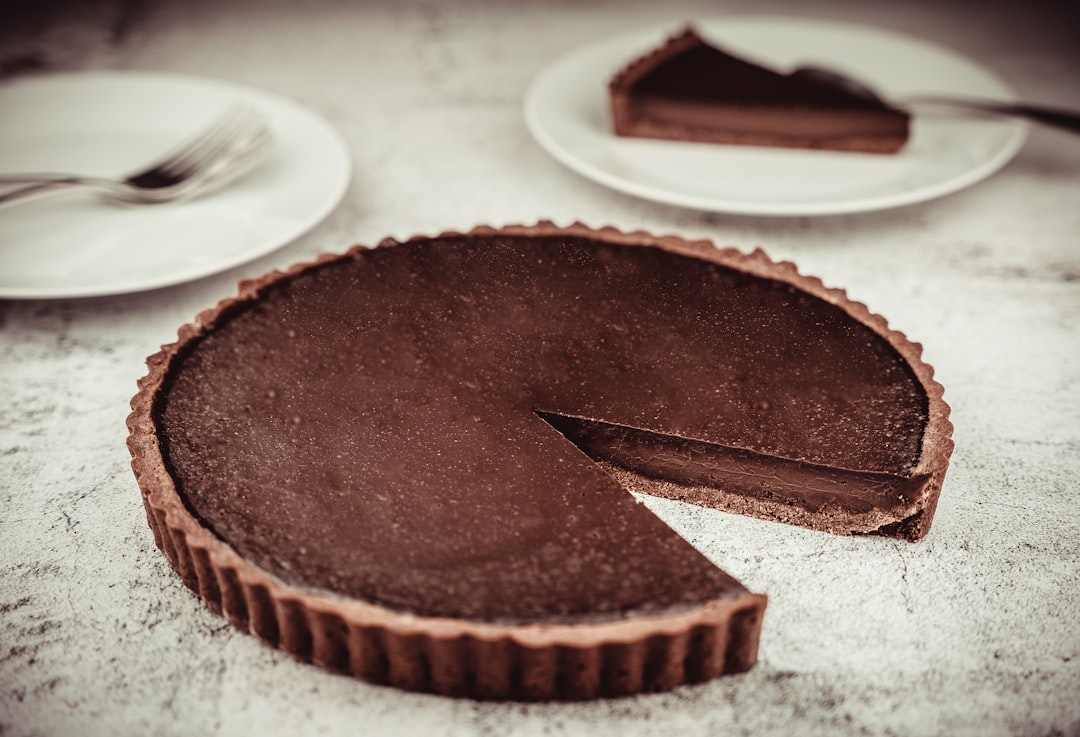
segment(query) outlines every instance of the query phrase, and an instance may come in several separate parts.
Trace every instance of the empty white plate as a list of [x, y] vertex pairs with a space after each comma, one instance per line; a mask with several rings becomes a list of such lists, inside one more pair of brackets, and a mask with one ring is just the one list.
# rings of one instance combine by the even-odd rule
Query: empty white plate
[[221, 81], [156, 72], [98, 71], [27, 78], [0, 86], [0, 173], [57, 172], [120, 177], [147, 164], [196, 133], [234, 103], [242, 102], [264, 114], [274, 140], [271, 155], [257, 168], [223, 190], [190, 201], [150, 206], [109, 205], [87, 194], [67, 193], [0, 209], [0, 298], [82, 297], [135, 292], [193, 280], [245, 263], [290, 242], [322, 220], [340, 200], [350, 179], [351, 157], [341, 137], [325, 120], [285, 98]]

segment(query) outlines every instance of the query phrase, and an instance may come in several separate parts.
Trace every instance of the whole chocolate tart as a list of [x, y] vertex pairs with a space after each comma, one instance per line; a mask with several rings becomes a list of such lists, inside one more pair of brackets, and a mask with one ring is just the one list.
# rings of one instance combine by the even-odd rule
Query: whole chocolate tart
[[893, 154], [903, 147], [909, 136], [909, 113], [815, 78], [780, 73], [732, 54], [707, 42], [690, 27], [658, 48], [632, 61], [611, 80], [609, 87], [613, 128], [617, 135], [712, 143], [803, 148]]
[[507, 699], [576, 699], [659, 690], [747, 669], [754, 665], [766, 598], [748, 591], [650, 513], [627, 489], [842, 534], [874, 533], [916, 541], [930, 526], [952, 445], [948, 409], [919, 348], [845, 295], [766, 257], [675, 238], [543, 223], [385, 242], [242, 283], [239, 294], [202, 313], [151, 359], [128, 421], [133, 465], [156, 542], [186, 584], [235, 625], [304, 660], [379, 683], [449, 695]]

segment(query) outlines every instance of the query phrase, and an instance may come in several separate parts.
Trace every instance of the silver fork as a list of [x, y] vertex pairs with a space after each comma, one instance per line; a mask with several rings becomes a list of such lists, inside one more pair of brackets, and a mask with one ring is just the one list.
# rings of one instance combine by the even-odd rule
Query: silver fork
[[0, 195], [0, 207], [76, 188], [92, 189], [109, 202], [131, 204], [157, 204], [193, 198], [219, 188], [233, 181], [263, 160], [270, 148], [272, 137], [261, 116], [246, 105], [235, 105], [197, 135], [152, 165], [120, 179], [60, 174], [34, 174], [0, 175], [0, 186], [23, 185]]

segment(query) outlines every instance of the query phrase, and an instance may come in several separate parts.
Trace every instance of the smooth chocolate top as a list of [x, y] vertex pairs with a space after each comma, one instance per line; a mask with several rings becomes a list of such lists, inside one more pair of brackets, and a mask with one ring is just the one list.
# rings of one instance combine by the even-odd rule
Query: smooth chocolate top
[[255, 299], [241, 300], [176, 357], [154, 408], [164, 458], [182, 497], [202, 522], [249, 560], [293, 586], [324, 590], [419, 614], [505, 622], [588, 621], [688, 607], [744, 590], [650, 513], [545, 418], [574, 417], [635, 429], [639, 437], [670, 438], [828, 468], [904, 477], [917, 464], [927, 415], [927, 394], [888, 341], [838, 307], [790, 284], [656, 247], [623, 246], [583, 237], [494, 235], [447, 236], [354, 252], [268, 284]]
[[657, 55], [654, 66], [635, 79], [631, 86], [634, 96], [654, 96], [683, 99], [792, 107], [818, 106], [870, 110], [893, 110], [863, 96], [852, 94], [838, 87], [799, 77], [794, 78], [735, 56], [704, 41], [693, 30], [686, 30], [682, 36], [672, 40], [673, 52], [669, 55]]

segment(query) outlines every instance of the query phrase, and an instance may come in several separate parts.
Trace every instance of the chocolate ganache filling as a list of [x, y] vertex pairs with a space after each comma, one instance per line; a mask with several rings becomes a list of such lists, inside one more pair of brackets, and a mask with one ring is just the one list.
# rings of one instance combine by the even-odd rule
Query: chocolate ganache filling
[[190, 512], [243, 557], [291, 586], [344, 596], [419, 615], [497, 622], [589, 622], [684, 609], [745, 590], [638, 503], [625, 487], [839, 532], [883, 532], [913, 539], [926, 532], [919, 521], [926, 475], [916, 474], [928, 415], [927, 394], [908, 363], [887, 339], [839, 306], [788, 283], [675, 251], [564, 235], [471, 234], [359, 249], [266, 283], [256, 299], [236, 301], [176, 356], [153, 406], [164, 462]]

